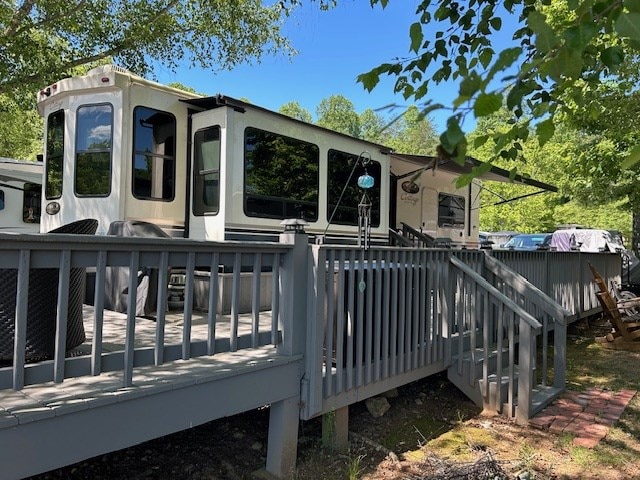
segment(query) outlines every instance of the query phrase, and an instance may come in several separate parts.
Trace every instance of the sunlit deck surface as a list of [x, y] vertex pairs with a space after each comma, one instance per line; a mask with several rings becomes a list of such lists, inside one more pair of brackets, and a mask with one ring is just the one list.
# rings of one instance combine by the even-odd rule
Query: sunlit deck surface
[[[292, 357], [281, 358], [273, 345], [233, 352], [221, 352], [211, 356], [202, 356], [186, 360], [177, 360], [158, 365], [136, 367], [133, 371], [133, 386], [123, 388], [123, 371], [105, 372], [98, 375], [69, 378], [58, 384], [51, 382], [28, 386], [19, 391], [5, 390], [0, 397], [0, 426], [16, 425], [143, 396], [221, 379], [226, 377], [290, 362]], [[103, 347], [104, 353], [124, 350], [126, 327], [126, 314], [104, 310]], [[156, 322], [152, 318], [136, 317], [135, 349], [155, 346]], [[165, 328], [165, 345], [181, 344], [183, 336], [183, 312], [167, 312]], [[74, 357], [91, 355], [93, 332], [93, 307], [84, 305], [84, 323], [87, 340], [71, 352]], [[194, 312], [192, 318], [191, 341], [206, 341], [208, 333], [207, 312]], [[218, 315], [216, 322], [216, 338], [229, 338], [231, 322], [230, 315]], [[238, 336], [252, 333], [252, 314], [243, 314], [238, 316]], [[271, 312], [260, 312], [260, 332], [269, 331], [271, 324]]]

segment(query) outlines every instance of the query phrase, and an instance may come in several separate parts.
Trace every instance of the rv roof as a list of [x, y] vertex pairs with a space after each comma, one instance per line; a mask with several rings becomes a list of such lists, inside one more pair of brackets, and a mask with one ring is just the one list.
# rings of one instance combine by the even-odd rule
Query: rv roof
[[[430, 169], [435, 167], [440, 170], [444, 170], [459, 175], [470, 173], [473, 167], [482, 165], [484, 163], [471, 157], [466, 157], [464, 165], [460, 165], [454, 159], [440, 159], [430, 156], [403, 154], [392, 154], [397, 157], [415, 162], [417, 164], [423, 165]], [[506, 182], [510, 182], [510, 172], [495, 166], [491, 166], [491, 170], [478, 176], [479, 179], [490, 181]], [[536, 187], [547, 191], [556, 192], [558, 191], [557, 187], [549, 184], [519, 175], [517, 175], [513, 178], [513, 182]]]
[[42, 182], [42, 170], [43, 164], [42, 162], [23, 160], [19, 160], [0, 157], [0, 181], [20, 181], [41, 184]]
[[201, 109], [204, 111], [222, 107], [229, 107], [242, 113], [248, 109], [253, 109], [268, 113], [268, 114], [275, 115], [306, 126], [362, 142], [372, 145], [378, 148], [382, 154], [388, 154], [392, 152], [392, 148], [379, 144], [358, 138], [332, 130], [313, 124], [305, 122], [283, 114], [221, 94], [208, 97], [188, 99], [181, 99], [180, 101]]

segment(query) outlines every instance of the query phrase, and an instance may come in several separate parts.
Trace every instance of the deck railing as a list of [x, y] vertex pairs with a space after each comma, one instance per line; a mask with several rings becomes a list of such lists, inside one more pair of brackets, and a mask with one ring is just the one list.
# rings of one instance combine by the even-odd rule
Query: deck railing
[[450, 250], [378, 247], [366, 251], [352, 247], [330, 246], [313, 246], [310, 288], [309, 341], [304, 393], [305, 418], [353, 403], [354, 399], [365, 398], [422, 377], [445, 369], [444, 361], [448, 333], [444, 330], [446, 326], [448, 285], [445, 281]]
[[553, 299], [572, 314], [572, 320], [584, 316], [592, 314], [601, 307], [595, 294], [597, 290], [588, 267], [590, 261], [606, 279], [620, 284], [621, 278], [621, 254], [614, 253], [564, 252], [542, 251], [527, 252], [504, 250], [493, 250], [488, 253], [514, 271], [519, 273], [529, 282]]
[[[277, 346], [289, 332], [285, 332], [280, 313], [279, 288], [271, 289], [272, 301], [268, 313], [260, 310], [260, 293], [263, 274], [268, 271], [275, 286], [282, 282], [280, 266], [291, 245], [272, 243], [220, 243], [173, 239], [96, 236], [86, 237], [63, 235], [0, 235], [0, 264], [3, 269], [17, 269], [15, 332], [13, 357], [9, 367], [0, 368], [0, 388], [20, 389], [25, 385], [50, 381], [61, 382], [66, 378], [119, 370], [123, 372], [123, 387], [131, 386], [134, 368], [149, 365], [158, 365], [176, 360], [254, 348], [271, 344]], [[52, 319], [56, 324], [55, 351], [53, 359], [30, 364], [25, 356], [29, 299], [29, 282], [33, 272], [40, 269], [59, 269], [58, 307], [56, 318]], [[91, 344], [89, 354], [65, 359], [67, 323], [69, 271], [76, 268], [89, 268], [95, 271]], [[147, 281], [157, 281], [158, 285], [168, 285], [170, 272], [177, 270], [185, 272], [184, 297], [179, 338], [166, 340], [168, 288], [157, 288], [157, 313], [155, 317], [155, 335], [141, 346], [136, 330], [136, 306], [141, 299], [139, 289], [143, 273], [148, 275]], [[130, 273], [127, 282], [118, 288], [126, 297], [127, 310], [118, 351], [107, 351], [104, 347], [105, 316], [104, 299], [105, 284], [119, 280], [110, 274], [118, 267], [125, 267]], [[208, 308], [197, 338], [193, 338], [195, 274], [199, 270], [213, 272], [208, 277]], [[230, 315], [221, 315], [217, 304], [222, 301], [221, 292], [223, 281], [227, 284], [227, 293], [231, 301]], [[251, 308], [242, 316], [239, 310], [240, 295], [249, 295]], [[241, 291], [241, 275], [251, 275], [250, 287]]]

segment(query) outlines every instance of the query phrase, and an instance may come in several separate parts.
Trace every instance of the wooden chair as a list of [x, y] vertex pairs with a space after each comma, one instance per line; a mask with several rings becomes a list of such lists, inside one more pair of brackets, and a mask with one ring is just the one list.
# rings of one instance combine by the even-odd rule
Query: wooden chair
[[640, 350], [640, 314], [636, 313], [632, 314], [626, 314], [625, 311], [632, 311], [640, 305], [640, 297], [633, 299], [625, 299], [617, 302], [609, 291], [605, 281], [593, 265], [589, 262], [594, 281], [598, 287], [598, 291], [596, 295], [602, 307], [604, 316], [608, 318], [612, 325], [612, 332], [602, 337], [596, 338], [596, 341], [604, 347], [616, 349]]

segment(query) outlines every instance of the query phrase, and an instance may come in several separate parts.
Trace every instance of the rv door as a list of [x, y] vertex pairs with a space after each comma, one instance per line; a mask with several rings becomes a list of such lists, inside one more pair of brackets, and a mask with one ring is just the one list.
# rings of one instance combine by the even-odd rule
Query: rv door
[[227, 189], [225, 182], [227, 165], [224, 159], [231, 158], [230, 147], [226, 141], [227, 124], [227, 108], [222, 107], [191, 115], [191, 192], [189, 204], [189, 238], [212, 240], [224, 240], [225, 204], [225, 193]]

